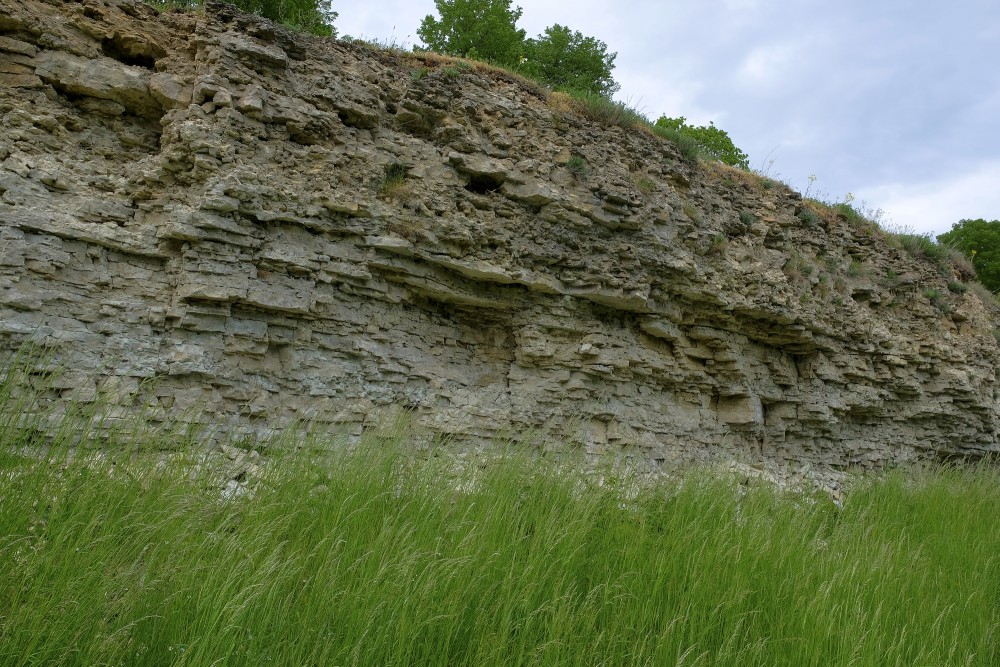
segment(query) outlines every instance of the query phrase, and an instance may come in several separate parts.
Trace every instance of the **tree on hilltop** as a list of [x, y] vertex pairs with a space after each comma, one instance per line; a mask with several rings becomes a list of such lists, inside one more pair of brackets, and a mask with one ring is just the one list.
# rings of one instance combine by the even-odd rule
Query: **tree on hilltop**
[[428, 14], [423, 20], [417, 32], [427, 49], [448, 55], [478, 59], [502, 65], [513, 66], [519, 62], [526, 32], [515, 27], [523, 12], [520, 7], [511, 8], [511, 0], [434, 0], [440, 19]]
[[965, 219], [953, 224], [950, 231], [937, 236], [938, 242], [957, 248], [970, 257], [980, 282], [993, 292], [1000, 291], [1000, 220], [987, 221], [983, 219]]
[[555, 88], [569, 89], [599, 94], [610, 98], [620, 87], [611, 76], [617, 53], [607, 53], [607, 44], [595, 38], [585, 36], [577, 31], [572, 31], [567, 27], [556, 24], [545, 29], [544, 34], [524, 42], [524, 58], [519, 69], [527, 75]]

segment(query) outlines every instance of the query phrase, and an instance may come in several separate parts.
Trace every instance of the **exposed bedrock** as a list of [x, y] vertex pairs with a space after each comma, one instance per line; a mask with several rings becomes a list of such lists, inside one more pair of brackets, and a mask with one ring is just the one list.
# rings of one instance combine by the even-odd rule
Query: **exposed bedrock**
[[919, 457], [977, 456], [998, 451], [997, 348], [990, 314], [972, 292], [949, 292], [955, 277], [891, 244], [885, 236], [843, 216], [800, 216], [804, 202], [791, 190], [721, 166], [685, 163], [672, 145], [642, 132], [593, 124], [511, 75], [300, 35], [211, 2], [204, 13], [158, 13], [140, 3], [115, 0], [0, 0], [0, 343], [9, 350], [31, 337], [46, 344], [66, 370], [53, 390], [57, 397], [90, 401], [102, 391], [123, 406], [150, 405], [153, 418], [184, 415], [224, 428], [272, 428], [296, 419], [358, 431], [390, 411], [406, 409], [419, 430], [477, 442], [497, 434], [538, 433], [601, 451], [669, 462], [746, 455], [782, 462], [869, 466]]

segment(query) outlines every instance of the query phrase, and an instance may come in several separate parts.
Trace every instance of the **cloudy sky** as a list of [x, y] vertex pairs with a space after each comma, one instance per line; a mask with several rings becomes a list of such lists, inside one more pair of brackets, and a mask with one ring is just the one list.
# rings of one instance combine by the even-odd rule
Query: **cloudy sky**
[[[889, 228], [941, 234], [962, 218], [1000, 219], [1000, 3], [994, 0], [678, 0], [514, 0], [524, 9], [519, 25], [532, 37], [556, 22], [604, 41], [618, 54], [614, 74], [622, 89], [617, 96], [653, 119], [662, 114], [685, 117], [694, 124], [714, 123], [729, 133], [735, 144], [750, 155], [751, 167], [829, 201], [841, 201], [849, 194], [872, 210], [883, 208]], [[411, 46], [419, 41], [416, 31], [423, 16], [436, 13], [433, 0], [334, 1], [339, 33]]]

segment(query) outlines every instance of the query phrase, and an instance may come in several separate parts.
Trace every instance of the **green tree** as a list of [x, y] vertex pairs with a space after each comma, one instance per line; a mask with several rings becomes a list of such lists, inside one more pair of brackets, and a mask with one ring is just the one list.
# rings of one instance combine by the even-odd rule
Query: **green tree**
[[449, 55], [474, 58], [512, 67], [519, 61], [526, 33], [515, 26], [522, 13], [521, 7], [511, 8], [511, 0], [434, 0], [440, 19], [427, 15], [422, 21], [417, 33], [427, 49]]
[[594, 93], [610, 97], [621, 88], [611, 75], [617, 53], [607, 53], [607, 44], [595, 38], [585, 36], [577, 31], [572, 31], [567, 27], [556, 24], [545, 29], [544, 33], [536, 38], [527, 40], [524, 45], [524, 59], [520, 69], [527, 75], [553, 87]]
[[993, 292], [1000, 291], [1000, 220], [987, 221], [983, 219], [966, 219], [952, 225], [951, 231], [936, 236], [939, 242], [959, 249], [969, 256], [977, 273], [979, 281]]
[[746, 153], [735, 146], [728, 134], [710, 122], [709, 126], [696, 126], [688, 125], [685, 117], [669, 118], [664, 115], [655, 122], [656, 126], [662, 127], [674, 130], [697, 141], [708, 155], [724, 163], [744, 169], [749, 169], [749, 159]]

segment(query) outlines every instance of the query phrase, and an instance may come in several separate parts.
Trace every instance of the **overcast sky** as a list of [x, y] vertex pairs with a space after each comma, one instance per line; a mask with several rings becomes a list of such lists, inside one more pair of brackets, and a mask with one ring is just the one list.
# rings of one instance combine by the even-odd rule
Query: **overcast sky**
[[[830, 201], [841, 201], [849, 193], [872, 209], [884, 209], [891, 228], [941, 234], [962, 218], [1000, 219], [1000, 3], [995, 0], [663, 0], [523, 0], [515, 3], [524, 9], [518, 25], [534, 37], [556, 22], [604, 41], [618, 54], [613, 75], [622, 87], [616, 98], [628, 102], [654, 120], [660, 115], [685, 116], [694, 125], [715, 121], [749, 157], [752, 167], [805, 192], [814, 176], [811, 193]], [[411, 46], [419, 41], [416, 31], [424, 15], [436, 13], [433, 0], [334, 1], [339, 33]]]

